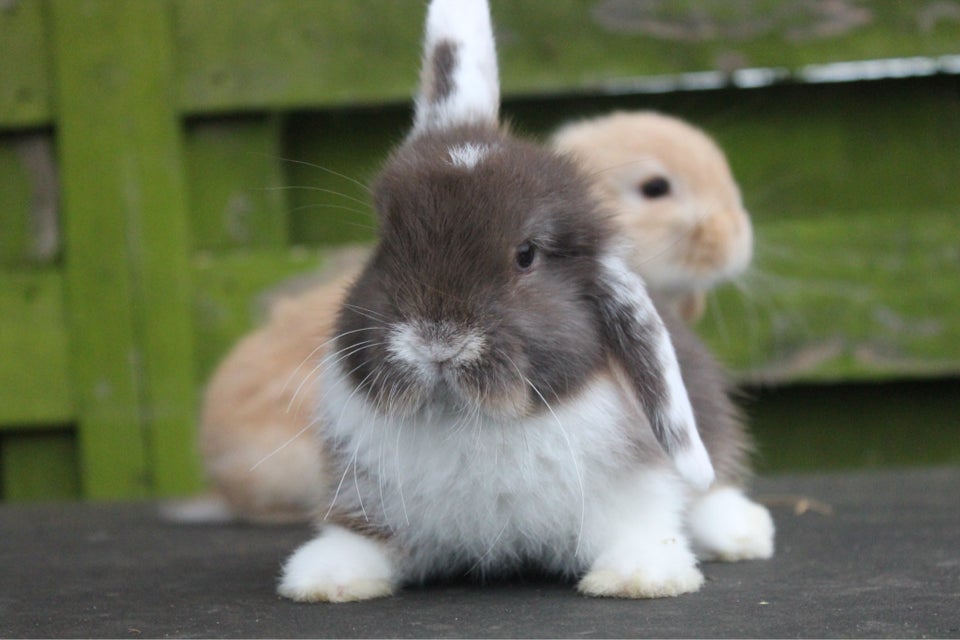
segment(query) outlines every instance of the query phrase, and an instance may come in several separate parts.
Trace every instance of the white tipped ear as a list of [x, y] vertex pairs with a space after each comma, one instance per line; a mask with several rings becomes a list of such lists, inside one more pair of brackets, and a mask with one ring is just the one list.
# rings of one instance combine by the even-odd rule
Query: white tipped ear
[[643, 282], [619, 256], [608, 256], [601, 261], [600, 292], [597, 300], [605, 337], [614, 356], [620, 361], [658, 441], [669, 456], [682, 477], [699, 489], [706, 489], [714, 480], [714, 471], [708, 453], [699, 435], [691, 403], [683, 380], [675, 351], [666, 328], [647, 293]]
[[432, 0], [427, 15], [423, 63], [420, 89], [415, 102], [414, 135], [430, 130], [444, 130], [458, 125], [479, 124], [496, 126], [498, 121], [499, 101], [499, 86], [496, 53], [487, 0]]

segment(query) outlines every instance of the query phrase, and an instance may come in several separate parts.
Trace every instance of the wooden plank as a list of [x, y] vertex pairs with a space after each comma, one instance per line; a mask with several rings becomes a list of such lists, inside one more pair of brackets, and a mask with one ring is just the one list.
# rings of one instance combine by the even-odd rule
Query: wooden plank
[[281, 119], [276, 116], [254, 116], [201, 120], [190, 124], [185, 141], [190, 200], [190, 214], [193, 248], [197, 250], [226, 250], [244, 247], [253, 248], [279, 247], [286, 244], [288, 233], [288, 220], [282, 168], [281, 141], [282, 132]]
[[129, 267], [128, 231], [124, 212], [137, 204], [137, 190], [126, 187], [138, 160], [133, 137], [133, 113], [127, 113], [122, 97], [132, 94], [137, 77], [129, 72], [115, 45], [115, 37], [128, 27], [122, 19], [92, 2], [51, 2], [50, 6], [54, 59], [59, 80], [57, 101], [60, 114], [58, 132], [67, 251], [64, 264], [71, 358], [71, 377], [76, 386], [79, 415], [78, 434], [84, 496], [99, 498], [148, 494], [147, 446], [141, 424], [140, 405], [139, 353], [131, 312], [134, 302], [134, 283]]
[[299, 107], [377, 100], [409, 94], [415, 77], [423, 9], [399, 2], [305, 2], [298, 0], [214, 0], [202, 2], [177, 1], [177, 40], [182, 62], [181, 105], [190, 112]]
[[741, 402], [746, 411], [757, 443], [756, 468], [760, 473], [774, 473], [789, 470], [811, 470], [946, 465], [960, 465], [960, 440], [957, 436], [956, 418], [960, 393], [960, 377], [928, 380], [856, 384], [808, 384], [748, 389]]
[[[637, 3], [621, 0], [495, 0], [492, 5], [497, 26], [505, 95], [565, 93], [615, 89], [629, 90], [639, 78], [716, 70], [725, 72], [754, 67], [793, 69], [838, 61], [917, 56], [935, 57], [959, 53], [960, 23], [948, 6], [880, 0], [869, 3], [798, 3], [751, 0], [735, 3]], [[424, 8], [400, 2], [368, 0], [341, 3], [300, 0], [176, 0], [176, 22], [180, 105], [191, 113], [295, 108], [407, 100], [415, 83]], [[51, 122], [53, 114], [44, 32], [44, 3], [20, 1], [0, 11], [0, 59], [18, 61], [18, 65], [5, 65], [0, 83], [0, 126], [34, 126]]]
[[0, 272], [0, 355], [0, 424], [0, 429], [69, 422], [76, 416], [71, 383], [68, 377], [68, 350], [66, 326], [64, 318], [62, 276], [52, 268], [40, 271]]
[[0, 8], [0, 60], [4, 61], [0, 68], [0, 128], [34, 127], [48, 123], [51, 118], [51, 79], [48, 72], [49, 62], [44, 17], [44, 3], [36, 0], [6, 2]]
[[711, 345], [745, 380], [768, 383], [886, 379], [955, 375], [960, 372], [960, 265], [960, 224], [955, 211], [897, 211], [883, 213], [874, 211], [866, 213], [834, 212], [834, 217], [802, 220], [760, 221], [757, 228], [759, 251], [756, 270], [747, 276], [740, 290], [728, 286], [711, 300], [711, 310], [699, 329]]
[[[931, 5], [884, 0], [868, 3], [800, 3], [754, 0], [731, 3], [646, 3], [621, 0], [495, 0], [493, 4], [505, 95], [537, 95], [602, 90], [629, 90], [638, 77], [718, 70], [724, 72], [753, 67], [773, 67], [796, 70], [812, 64], [909, 56], [938, 56], [960, 53], [960, 23], [951, 12]], [[300, 0], [177, 0], [177, 44], [182, 53], [181, 104], [189, 112], [307, 107], [408, 100], [416, 81], [424, 6], [378, 0], [318, 3]]]
[[75, 433], [69, 430], [54, 429], [40, 432], [0, 432], [0, 485], [2, 489], [1, 499], [6, 502], [20, 502], [46, 500], [66, 500], [80, 498], [80, 477]]
[[182, 144], [173, 102], [169, 4], [165, 2], [114, 3], [104, 0], [52, 1], [52, 19], [59, 84], [60, 140], [68, 248], [66, 267], [74, 367], [81, 413], [80, 439], [86, 495], [97, 497], [192, 490], [198, 483], [198, 459], [190, 446], [195, 398], [192, 380], [192, 331], [189, 320], [189, 281], [185, 183], [182, 172]]

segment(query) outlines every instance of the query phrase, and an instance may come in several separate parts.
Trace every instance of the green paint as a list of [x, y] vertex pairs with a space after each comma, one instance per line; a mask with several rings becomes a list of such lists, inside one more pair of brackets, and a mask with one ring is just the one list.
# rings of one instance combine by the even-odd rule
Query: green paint
[[226, 250], [246, 247], [283, 247], [287, 240], [287, 198], [283, 180], [280, 117], [243, 117], [196, 121], [190, 124], [187, 131], [185, 160], [189, 182], [191, 230], [194, 250]]
[[47, 44], [49, 39], [45, 22], [45, 3], [38, 0], [22, 0], [6, 3], [0, 7], [0, 63], [0, 128], [11, 127], [34, 127], [48, 123], [51, 117], [52, 86]]
[[96, 498], [158, 491], [164, 493], [187, 491], [198, 486], [198, 461], [192, 447], [195, 396], [191, 382], [193, 349], [189, 313], [190, 289], [187, 250], [186, 195], [179, 126], [174, 107], [169, 6], [162, 1], [117, 4], [104, 1], [52, 2], [53, 28], [59, 82], [60, 142], [67, 244], [66, 279], [75, 378], [80, 402], [80, 443], [84, 464], [85, 494]]
[[[890, 0], [842, 5], [833, 15], [818, 4], [760, 0], [732, 3], [701, 2], [635, 3], [594, 0], [501, 0], [492, 2], [505, 96], [591, 93], [611, 84], [625, 88], [643, 76], [756, 67], [800, 68], [805, 65], [881, 58], [957, 54], [960, 22], [948, 18], [937, 20], [933, 8]], [[327, 2], [233, 0], [177, 1], [177, 48], [182, 53], [181, 106], [191, 113], [404, 102], [408, 100], [416, 80], [424, 5], [378, 0]]]
[[68, 341], [64, 320], [62, 277], [57, 271], [47, 269], [39, 271], [0, 271], [0, 380], [0, 430], [9, 425], [19, 428], [69, 422], [76, 415], [67, 365]]

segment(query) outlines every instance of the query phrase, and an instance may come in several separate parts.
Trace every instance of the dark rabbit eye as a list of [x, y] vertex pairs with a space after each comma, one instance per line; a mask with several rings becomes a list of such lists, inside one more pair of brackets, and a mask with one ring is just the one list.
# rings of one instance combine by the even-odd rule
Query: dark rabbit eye
[[517, 247], [515, 258], [515, 263], [518, 269], [525, 271], [529, 270], [533, 265], [536, 255], [536, 248], [531, 242], [524, 242]]
[[644, 197], [653, 199], [662, 197], [668, 195], [671, 189], [670, 183], [665, 177], [657, 176], [643, 182], [640, 186], [640, 190]]

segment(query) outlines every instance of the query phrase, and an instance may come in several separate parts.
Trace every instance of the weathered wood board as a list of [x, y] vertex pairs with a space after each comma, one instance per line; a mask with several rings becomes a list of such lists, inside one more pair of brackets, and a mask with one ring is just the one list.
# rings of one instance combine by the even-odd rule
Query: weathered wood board
[[[959, 53], [960, 7], [955, 1], [903, 2], [897, 0], [794, 2], [787, 0], [742, 0], [738, 2], [638, 2], [634, 0], [493, 0], [506, 95], [537, 95], [636, 90], [638, 78], [696, 72], [767, 68], [796, 72], [808, 66], [846, 61], [923, 56], [934, 59]], [[175, 80], [180, 109], [194, 114], [376, 104], [408, 100], [411, 93], [410, 77], [418, 65], [423, 5], [389, 0], [354, 0], [350, 2], [318, 2], [311, 0], [149, 0], [163, 8], [173, 22], [177, 63]], [[0, 126], [26, 126], [51, 122], [56, 108], [51, 89], [53, 81], [44, 44], [48, 3], [41, 0], [13, 0], [0, 9], [0, 60], [18, 60], [17, 65], [5, 65], [0, 90]]]

